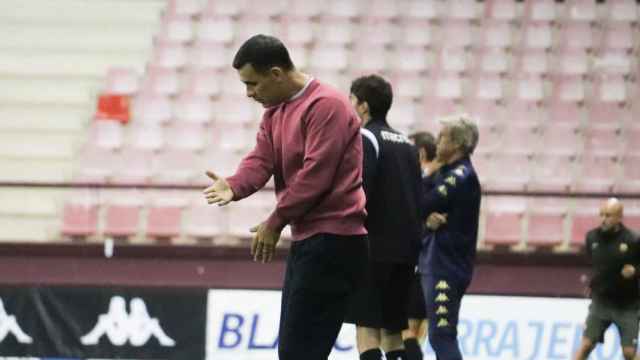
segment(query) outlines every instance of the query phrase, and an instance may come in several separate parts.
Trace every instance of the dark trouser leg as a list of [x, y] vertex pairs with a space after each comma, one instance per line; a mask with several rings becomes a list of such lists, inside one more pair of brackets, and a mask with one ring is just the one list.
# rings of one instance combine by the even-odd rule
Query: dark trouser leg
[[361, 282], [367, 259], [366, 237], [362, 236], [340, 236], [321, 234], [293, 244], [288, 258], [283, 296], [279, 340], [279, 360], [326, 360], [334, 344], [344, 319], [347, 303], [357, 284]]
[[444, 277], [432, 276], [422, 276], [422, 283], [425, 296], [427, 315], [429, 322], [429, 341], [436, 354], [437, 360], [463, 360], [462, 356], [460, 352], [457, 340], [457, 329], [461, 299], [465, 292], [468, 284], [456, 282]]

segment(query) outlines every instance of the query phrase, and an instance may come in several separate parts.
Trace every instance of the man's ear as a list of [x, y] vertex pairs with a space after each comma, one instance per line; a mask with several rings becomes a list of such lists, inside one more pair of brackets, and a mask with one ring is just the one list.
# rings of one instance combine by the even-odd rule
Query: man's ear
[[277, 81], [282, 81], [284, 78], [285, 73], [283, 69], [282, 68], [278, 66], [274, 66], [269, 69], [269, 74]]
[[425, 162], [427, 159], [426, 149], [421, 148], [418, 150], [419, 154], [419, 159], [421, 162]]
[[370, 114], [370, 111], [369, 106], [367, 101], [363, 101], [361, 104], [363, 107], [363, 111], [364, 109], [365, 113]]

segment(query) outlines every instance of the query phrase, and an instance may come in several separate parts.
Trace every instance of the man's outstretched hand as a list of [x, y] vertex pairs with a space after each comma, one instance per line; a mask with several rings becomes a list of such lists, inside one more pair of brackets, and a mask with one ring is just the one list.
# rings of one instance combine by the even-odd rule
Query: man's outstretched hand
[[217, 204], [220, 206], [226, 205], [233, 200], [234, 195], [233, 191], [227, 181], [223, 178], [219, 177], [211, 171], [207, 171], [206, 175], [213, 180], [213, 184], [205, 189], [203, 192], [207, 200], [208, 204]]

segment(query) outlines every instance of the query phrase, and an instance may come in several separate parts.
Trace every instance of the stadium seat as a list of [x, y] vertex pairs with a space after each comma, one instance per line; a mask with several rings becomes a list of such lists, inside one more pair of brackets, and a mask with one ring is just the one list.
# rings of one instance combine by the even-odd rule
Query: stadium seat
[[627, 228], [631, 229], [637, 233], [640, 229], [640, 212], [634, 211], [626, 211], [623, 216], [623, 223]]
[[214, 122], [230, 123], [237, 124], [248, 124], [256, 121], [257, 116], [255, 110], [257, 105], [253, 104], [250, 99], [245, 97], [233, 96], [227, 96], [220, 98], [213, 102], [211, 107], [212, 111], [212, 115]]
[[453, 48], [467, 48], [473, 46], [473, 29], [471, 24], [465, 21], [455, 20], [445, 20], [441, 27], [441, 34], [440, 38], [444, 42], [441, 45]]
[[581, 153], [583, 148], [583, 140], [579, 131], [572, 126], [568, 126], [561, 124], [549, 124], [541, 129], [544, 142], [540, 142], [538, 145], [538, 151], [547, 154], [551, 153], [571, 155], [575, 156]]
[[516, 98], [521, 99], [528, 101], [538, 102], [544, 100], [545, 96], [544, 91], [544, 84], [542, 78], [533, 74], [522, 74], [513, 80], [515, 89], [514, 94]]
[[228, 209], [228, 234], [232, 236], [243, 238], [248, 238], [251, 236], [250, 229], [266, 220], [275, 208], [276, 201], [273, 193], [266, 191], [262, 191], [254, 194], [250, 197]]
[[315, 69], [340, 71], [346, 69], [348, 65], [348, 51], [342, 46], [319, 46], [312, 49], [310, 55], [310, 67]]
[[444, 46], [436, 52], [436, 67], [437, 71], [441, 72], [450, 73], [464, 73], [468, 70], [469, 66], [467, 64], [467, 55], [465, 50], [461, 48], [457, 48]]
[[464, 104], [464, 112], [465, 112], [473, 116], [481, 126], [498, 126], [506, 124], [511, 120], [506, 107], [498, 104], [495, 100], [479, 98], [468, 98]]
[[592, 127], [587, 129], [584, 131], [585, 146], [584, 151], [591, 154], [606, 155], [614, 157], [623, 154], [624, 138], [619, 134], [619, 130], [615, 128], [605, 127]]
[[510, 24], [506, 21], [487, 19], [483, 19], [481, 26], [481, 39], [480, 46], [486, 48], [495, 48], [510, 49], [513, 44], [514, 32]]
[[515, 65], [512, 72], [513, 76], [521, 76], [526, 75], [542, 77], [551, 72], [552, 66], [551, 67], [549, 56], [546, 51], [539, 49], [519, 49], [514, 51]]
[[274, 17], [280, 16], [286, 12], [288, 4], [288, 0], [261, 0], [260, 6], [247, 6], [244, 15], [247, 16]]
[[640, 155], [640, 147], [637, 145], [640, 144], [640, 127], [631, 127], [624, 131], [621, 135], [623, 140], [623, 144], [624, 148], [623, 153], [629, 155]]
[[381, 0], [372, 0], [368, 2], [367, 11], [363, 15], [370, 19], [381, 20], [391, 20], [396, 19], [401, 12], [401, 5], [397, 2], [393, 1]]
[[608, 12], [607, 17], [608, 22], [620, 22], [637, 23], [640, 15], [640, 11], [637, 4], [635, 0], [613, 0], [605, 3], [605, 7], [607, 7]]
[[531, 179], [531, 172], [530, 155], [522, 153], [508, 153], [496, 152], [492, 157], [487, 175], [488, 181], [485, 185], [490, 189], [497, 191], [510, 191], [521, 192], [526, 190]]
[[186, 236], [197, 239], [201, 241], [210, 241], [217, 237], [226, 233], [226, 228], [228, 208], [208, 205], [202, 199], [200, 202], [194, 203], [185, 211], [184, 231]]
[[194, 39], [194, 27], [191, 17], [190, 19], [191, 14], [185, 14], [181, 15], [176, 15], [165, 18], [161, 24], [161, 28], [157, 38], [160, 42], [175, 43], [188, 43]]
[[142, 123], [151, 125], [166, 124], [173, 116], [173, 105], [171, 99], [162, 95], [154, 94], [144, 93], [139, 95], [134, 99], [132, 111], [134, 123]]
[[507, 73], [509, 69], [509, 56], [504, 49], [496, 48], [484, 48], [475, 51], [476, 67], [475, 65], [476, 71], [480, 71], [486, 73], [500, 74], [502, 75]]
[[439, 18], [441, 14], [440, 4], [437, 2], [418, 0], [407, 0], [405, 3], [405, 8], [402, 14], [407, 18], [412, 19], [427, 20], [432, 21]]
[[145, 184], [149, 182], [152, 175], [153, 167], [153, 155], [152, 151], [132, 148], [123, 148], [118, 156], [118, 163], [119, 165], [114, 171], [112, 182], [119, 184]]
[[165, 139], [167, 146], [171, 149], [178, 149], [194, 151], [203, 151], [207, 143], [207, 138], [209, 137], [208, 130], [202, 127], [201, 125], [187, 122], [177, 121], [166, 128], [165, 133]]
[[326, 4], [325, 10], [327, 16], [334, 17], [349, 19], [357, 18], [361, 16], [364, 10], [364, 2], [360, 0], [347, 1], [337, 0], [329, 0]]
[[581, 156], [579, 167], [574, 187], [576, 192], [593, 193], [607, 193], [612, 191], [618, 177], [619, 169], [619, 164], [615, 156], [594, 154], [592, 153], [586, 153]]
[[175, 96], [180, 90], [180, 81], [179, 76], [175, 69], [170, 68], [159, 67], [152, 65], [147, 68], [148, 69], [142, 82], [142, 87], [144, 92], [150, 94], [155, 94], [167, 96]]
[[500, 147], [501, 151], [509, 154], [532, 155], [535, 151], [535, 147], [531, 145], [544, 141], [539, 136], [537, 129], [537, 124], [524, 122], [518, 123], [514, 122], [512, 123], [506, 122], [502, 133], [502, 137], [500, 143]]
[[358, 28], [355, 33], [359, 40], [357, 43], [374, 47], [383, 46], [389, 46], [393, 44], [397, 37], [397, 26], [393, 23], [383, 18], [367, 18], [362, 20]]
[[128, 123], [130, 119], [130, 99], [128, 95], [106, 94], [102, 94], [98, 96], [97, 107], [95, 114], [95, 119], [100, 120], [120, 121], [124, 124]]
[[445, 3], [443, 14], [446, 18], [450, 19], [466, 21], [470, 21], [477, 20], [479, 15], [477, 10], [476, 3], [463, 0], [453, 0]]
[[566, 5], [568, 18], [575, 21], [579, 21], [591, 23], [596, 23], [598, 15], [597, 5], [595, 1], [589, 0], [568, 0], [564, 2]]
[[159, 42], [155, 44], [151, 60], [151, 64], [162, 67], [171, 68], [175, 69], [184, 67], [186, 65], [188, 56], [186, 47], [184, 45], [177, 43], [167, 43]]
[[307, 46], [312, 44], [315, 38], [314, 29], [315, 24], [306, 17], [300, 16], [285, 16], [282, 21], [283, 33], [283, 40], [287, 45], [288, 48], [292, 46]]
[[636, 75], [638, 71], [633, 62], [633, 58], [628, 55], [625, 50], [615, 49], [605, 49], [600, 50], [598, 54], [593, 58], [594, 65], [593, 67], [596, 72], [609, 75], [616, 75], [631, 76]]
[[585, 76], [589, 74], [590, 70], [590, 59], [588, 53], [583, 49], [566, 49], [558, 53], [558, 61], [556, 69], [557, 69], [556, 74], [573, 75], [578, 75]]
[[541, 125], [545, 123], [548, 115], [547, 113], [547, 109], [539, 105], [538, 101], [533, 99], [529, 100], [529, 99], [516, 98], [514, 99], [510, 99], [506, 105], [508, 117], [504, 123], [507, 124], [511, 121], [515, 121], [524, 125], [535, 126]]
[[405, 100], [403, 101], [395, 101], [389, 112], [387, 117], [394, 128], [397, 127], [399, 131], [401, 129], [407, 130], [410, 129], [417, 123], [419, 118], [417, 113], [416, 104], [411, 100]]
[[93, 144], [87, 144], [80, 152], [77, 157], [73, 180], [74, 182], [85, 183], [106, 183], [112, 175], [118, 163], [116, 154], [112, 150], [98, 147]]
[[617, 22], [615, 23], [610, 23], [605, 25], [603, 39], [601, 46], [602, 48], [621, 49], [628, 51], [632, 51], [634, 48], [634, 29], [630, 23], [623, 23]]
[[193, 69], [226, 69], [229, 64], [229, 51], [223, 44], [212, 42], [206, 42], [196, 41], [189, 52], [187, 62], [189, 67]]
[[631, 193], [636, 193], [640, 192], [640, 155], [634, 154], [628, 154], [623, 157], [622, 163], [622, 174], [620, 179], [616, 187], [616, 192]]
[[458, 111], [458, 107], [454, 99], [449, 99], [436, 96], [426, 96], [423, 101], [423, 119], [419, 125], [421, 129], [427, 130], [436, 133], [439, 129], [439, 121], [442, 117], [457, 113]]
[[627, 94], [625, 79], [621, 76], [601, 74], [595, 81], [594, 88], [595, 88], [593, 97], [588, 101], [589, 113], [589, 121], [592, 126], [606, 126], [619, 127], [621, 124], [629, 122], [629, 118], [631, 114], [627, 106], [627, 102], [629, 99], [629, 94]]
[[127, 144], [130, 148], [150, 151], [160, 151], [165, 146], [164, 131], [163, 127], [153, 124], [136, 123], [130, 126], [127, 131]]
[[523, 236], [523, 219], [525, 211], [526, 199], [518, 197], [506, 197], [500, 200], [496, 197], [491, 199], [489, 203], [485, 226], [484, 244], [492, 246], [514, 246], [519, 245]]
[[523, 17], [525, 21], [530, 22], [553, 22], [557, 19], [559, 10], [557, 8], [556, 2], [553, 0], [545, 0], [541, 1], [540, 0], [536, 1], [524, 1], [524, 12]]
[[597, 207], [591, 208], [577, 211], [573, 214], [571, 222], [571, 229], [570, 246], [579, 249], [584, 248], [586, 240], [586, 234], [591, 230], [599, 226], [601, 222], [599, 215], [599, 210]]
[[172, 149], [169, 151], [165, 151], [155, 156], [153, 163], [154, 167], [151, 182], [155, 184], [186, 185], [193, 183], [196, 177], [197, 172], [201, 172], [201, 160], [197, 153], [187, 149]]
[[564, 21], [561, 28], [559, 48], [563, 49], [582, 50], [593, 51], [597, 46], [597, 37], [594, 29], [589, 23], [580, 21], [577, 22], [573, 21]]
[[401, 34], [397, 42], [397, 46], [404, 47], [433, 47], [435, 42], [435, 36], [433, 33], [433, 28], [428, 20], [412, 19], [408, 19], [400, 23], [400, 30]]
[[356, 35], [356, 28], [348, 18], [341, 18], [323, 17], [316, 28], [315, 38], [316, 40], [316, 45], [321, 47], [328, 46], [346, 46], [352, 44]]
[[111, 67], [107, 72], [104, 89], [103, 92], [107, 94], [128, 95], [132, 95], [138, 91], [138, 77], [135, 70], [131, 68]]
[[201, 1], [197, 0], [169, 0], [167, 8], [167, 13], [171, 15], [184, 16], [196, 16], [201, 10]]
[[549, 211], [532, 208], [528, 216], [527, 237], [526, 243], [527, 247], [544, 248], [549, 248], [562, 245], [564, 240], [564, 223], [566, 216], [566, 211]]
[[181, 225], [182, 207], [178, 206], [158, 205], [151, 205], [148, 210], [146, 226], [146, 236], [161, 241], [171, 240], [178, 237], [181, 231]]
[[180, 96], [175, 102], [174, 105], [175, 118], [180, 119], [181, 121], [199, 124], [201, 125], [210, 123], [212, 116], [212, 104], [210, 100], [207, 96], [199, 95], [185, 95]]
[[191, 69], [184, 77], [183, 94], [207, 96], [210, 97], [215, 97], [220, 95], [221, 90], [220, 73], [214, 69]]
[[504, 96], [503, 81], [497, 74], [489, 73], [475, 72], [472, 77], [471, 82], [471, 93], [469, 97], [467, 97], [467, 101], [472, 101], [473, 99], [477, 99], [496, 102], [502, 100]]
[[106, 209], [104, 235], [108, 237], [113, 237], [119, 239], [128, 239], [137, 235], [140, 221], [140, 204], [109, 204]]
[[516, 2], [509, 0], [484, 0], [485, 12], [485, 16], [486, 18], [503, 20], [514, 21], [518, 19], [518, 10]]
[[111, 121], [99, 120], [92, 123], [89, 132], [89, 142], [100, 148], [113, 150], [122, 147], [124, 140], [124, 133], [122, 124], [116, 121]]
[[[470, 114], [479, 120], [478, 126], [480, 138], [476, 149], [474, 153], [482, 157], [482, 161], [485, 166], [487, 177], [492, 177], [491, 166], [494, 165], [491, 158], [494, 153], [501, 151], [500, 143], [502, 139], [502, 132], [498, 130], [495, 125], [483, 120], [483, 118], [475, 113], [471, 112]], [[476, 157], [474, 157], [475, 162]]]
[[575, 156], [571, 155], [551, 153], [541, 153], [536, 156], [533, 168], [532, 178], [529, 184], [529, 190], [536, 191], [559, 192], [569, 192], [575, 175]]
[[244, 13], [245, 10], [248, 5], [246, 0], [228, 1], [212, 0], [208, 0], [203, 10], [203, 16], [213, 16], [230, 17], [234, 18], [239, 16]]
[[427, 70], [426, 55], [424, 48], [417, 46], [410, 47], [396, 47], [392, 54], [391, 66], [398, 71], [405, 72], [410, 72], [418, 74]]
[[64, 236], [70, 237], [72, 239], [83, 239], [97, 234], [98, 216], [98, 205], [95, 203], [79, 203], [70, 201], [65, 203], [63, 210], [61, 233]]
[[388, 69], [388, 54], [386, 48], [382, 45], [377, 45], [368, 44], [361, 46], [356, 46], [352, 53], [352, 59], [350, 62], [352, 66], [356, 66], [355, 70], [361, 71], [364, 73], [382, 73]]
[[392, 85], [394, 97], [420, 99], [424, 94], [424, 89], [426, 80], [423, 76], [409, 72], [393, 71], [388, 78]]
[[528, 22], [523, 31], [524, 36], [522, 42], [524, 48], [529, 49], [550, 49], [553, 45], [553, 30], [550, 24], [545, 22]]

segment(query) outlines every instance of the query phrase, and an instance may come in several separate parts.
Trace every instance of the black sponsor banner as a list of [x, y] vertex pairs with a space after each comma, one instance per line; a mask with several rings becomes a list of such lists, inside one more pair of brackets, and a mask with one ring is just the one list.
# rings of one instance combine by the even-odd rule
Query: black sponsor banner
[[89, 358], [162, 359], [203, 359], [205, 346], [207, 296], [206, 289], [85, 288], [53, 287], [2, 287], [0, 291], [0, 356]]

